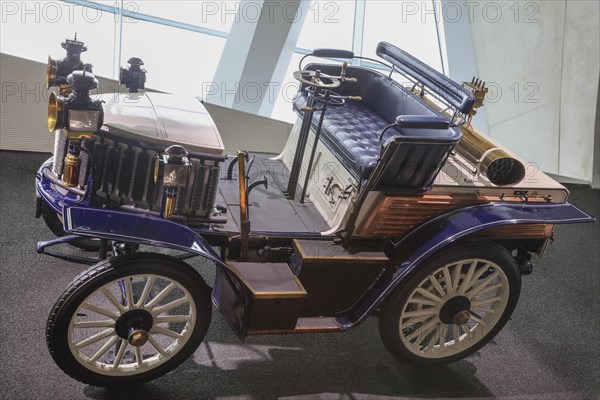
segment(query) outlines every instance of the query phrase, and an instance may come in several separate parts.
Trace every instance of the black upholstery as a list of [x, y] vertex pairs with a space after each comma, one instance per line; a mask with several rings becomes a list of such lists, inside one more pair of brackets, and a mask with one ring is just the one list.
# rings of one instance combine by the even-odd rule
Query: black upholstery
[[475, 100], [474, 95], [469, 91], [436, 70], [402, 50], [386, 42], [380, 42], [377, 47], [376, 52], [378, 56], [390, 62], [399, 70], [423, 84], [439, 95], [464, 114], [469, 114]]
[[[358, 83], [343, 83], [336, 91], [342, 95], [362, 96], [363, 102], [347, 102], [342, 106], [329, 106], [325, 115], [322, 128], [321, 139], [357, 177], [367, 178], [380, 158], [381, 144], [385, 146], [394, 138], [406, 138], [407, 142], [419, 142], [421, 147], [427, 146], [426, 142], [431, 141], [433, 145], [448, 144], [443, 151], [428, 151], [422, 155], [435, 155], [444, 159], [446, 154], [460, 138], [461, 134], [456, 128], [434, 129], [393, 128], [386, 131], [380, 144], [379, 136], [384, 128], [395, 121], [399, 115], [419, 116], [440, 116], [437, 112], [425, 104], [395, 81], [375, 71], [363, 68], [349, 66], [347, 76], [357, 78]], [[340, 71], [339, 65], [309, 64], [305, 70], [321, 70], [324, 74], [338, 75]], [[301, 115], [300, 108], [306, 104], [306, 93], [304, 84], [294, 101], [294, 109]], [[317, 125], [320, 113], [316, 112], [313, 117], [313, 128]], [[439, 158], [430, 163], [436, 166], [439, 162]], [[440, 123], [432, 125], [439, 128]], [[432, 165], [423, 167], [431, 169]]]

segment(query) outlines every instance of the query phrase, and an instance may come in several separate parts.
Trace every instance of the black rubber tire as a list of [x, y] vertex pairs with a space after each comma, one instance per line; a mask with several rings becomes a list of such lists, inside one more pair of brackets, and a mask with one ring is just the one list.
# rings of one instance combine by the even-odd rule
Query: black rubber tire
[[[379, 329], [381, 338], [385, 346], [390, 353], [403, 362], [415, 365], [428, 366], [447, 364], [460, 360], [476, 352], [491, 340], [505, 325], [515, 308], [519, 298], [521, 286], [521, 275], [512, 255], [504, 248], [495, 244], [464, 244], [450, 249], [444, 250], [428, 260], [408, 277], [383, 303], [379, 316]], [[509, 285], [509, 298], [504, 312], [494, 327], [480, 340], [470, 347], [461, 352], [454, 355], [442, 358], [432, 358], [420, 357], [406, 348], [401, 338], [399, 326], [401, 313], [406, 302], [416, 286], [420, 284], [427, 275], [431, 274], [444, 265], [467, 258], [478, 258], [490, 260], [501, 268], [507, 277]]]
[[[68, 233], [64, 230], [62, 222], [54, 210], [44, 202], [42, 200], [41, 207], [41, 215], [45, 223], [52, 233], [58, 237], [66, 236]], [[99, 251], [99, 239], [82, 239], [69, 243], [69, 244], [77, 248], [87, 251]]]
[[[99, 263], [84, 271], [76, 277], [55, 304], [48, 318], [46, 329], [47, 346], [56, 364], [67, 374], [78, 381], [94, 386], [109, 387], [136, 384], [155, 379], [171, 371], [191, 356], [203, 340], [209, 327], [212, 313], [211, 289], [194, 269], [182, 261], [166, 255], [151, 253], [134, 253], [113, 258]], [[196, 306], [197, 314], [195, 327], [187, 343], [169, 360], [155, 368], [141, 374], [116, 377], [96, 373], [82, 366], [70, 351], [68, 341], [68, 327], [72, 317], [82, 302], [92, 293], [100, 287], [118, 278], [135, 274], [158, 274], [177, 282], [188, 290]]]

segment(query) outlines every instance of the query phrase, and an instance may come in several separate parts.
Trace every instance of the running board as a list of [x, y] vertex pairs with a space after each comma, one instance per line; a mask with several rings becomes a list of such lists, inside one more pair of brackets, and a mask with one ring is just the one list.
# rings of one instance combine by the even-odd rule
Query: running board
[[302, 317], [298, 319], [295, 329], [265, 330], [249, 330], [247, 334], [252, 335], [286, 334], [301, 333], [330, 332], [337, 332], [342, 330], [340, 325], [337, 321], [335, 317]]

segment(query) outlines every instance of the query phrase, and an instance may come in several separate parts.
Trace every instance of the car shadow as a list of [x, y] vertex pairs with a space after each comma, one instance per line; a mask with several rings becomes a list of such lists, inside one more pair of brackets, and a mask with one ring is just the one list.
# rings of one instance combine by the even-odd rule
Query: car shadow
[[[403, 364], [387, 353], [375, 332], [368, 332], [361, 328], [345, 334], [308, 334], [250, 338], [242, 345], [234, 336], [222, 337], [212, 332], [192, 357], [171, 373], [146, 384], [115, 389], [86, 386], [83, 393], [90, 398], [99, 399], [141, 398], [146, 399], [204, 399], [227, 398], [275, 399], [288, 397], [304, 399], [343, 399], [405, 397], [425, 398], [430, 397], [456, 398], [461, 397], [495, 397], [476, 376], [477, 368], [468, 359], [440, 367], [416, 368]], [[377, 326], [369, 326], [371, 331]]]

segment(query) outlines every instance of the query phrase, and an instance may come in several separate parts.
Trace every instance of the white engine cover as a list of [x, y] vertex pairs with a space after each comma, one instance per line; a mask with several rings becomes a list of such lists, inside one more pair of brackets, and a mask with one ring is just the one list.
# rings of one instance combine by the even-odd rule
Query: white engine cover
[[188, 151], [222, 155], [224, 151], [224, 145], [218, 130], [211, 116], [201, 102], [194, 97], [174, 96], [169, 94], [147, 93], [117, 94], [107, 94], [100, 97], [104, 102], [104, 124], [102, 129], [114, 134], [141, 142], [160, 144], [166, 148], [174, 143], [184, 146]]

